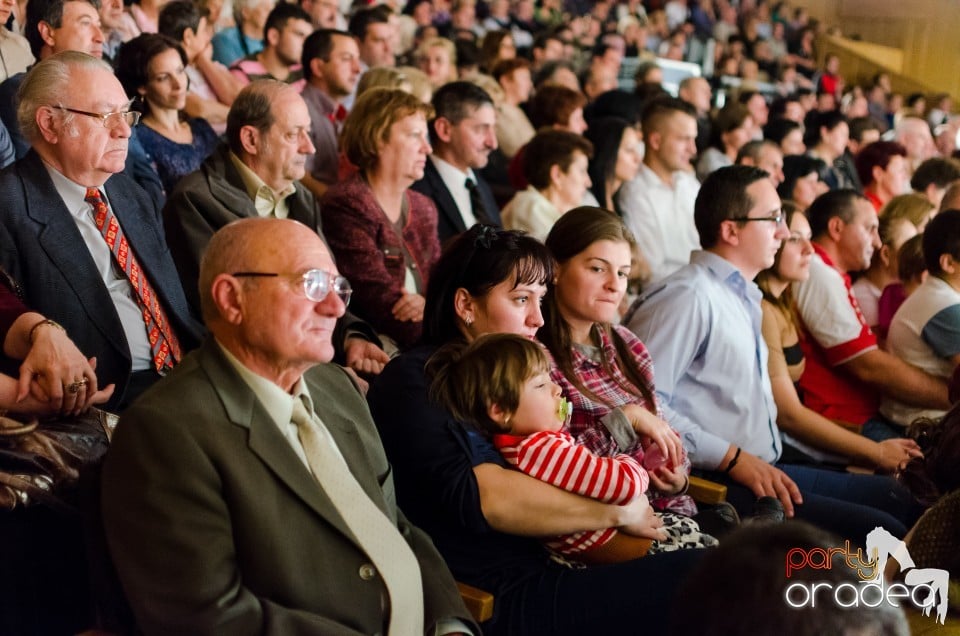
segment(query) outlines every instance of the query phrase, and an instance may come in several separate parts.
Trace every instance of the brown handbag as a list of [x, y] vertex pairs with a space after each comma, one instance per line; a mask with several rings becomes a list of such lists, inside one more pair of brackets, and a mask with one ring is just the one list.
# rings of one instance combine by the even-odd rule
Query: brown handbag
[[77, 416], [65, 416], [42, 420], [21, 421], [8, 416], [0, 416], [0, 511], [38, 504], [42, 504], [60, 511], [75, 510], [76, 492], [80, 471], [89, 465], [97, 463], [107, 451], [117, 416], [92, 407], [84, 414]]

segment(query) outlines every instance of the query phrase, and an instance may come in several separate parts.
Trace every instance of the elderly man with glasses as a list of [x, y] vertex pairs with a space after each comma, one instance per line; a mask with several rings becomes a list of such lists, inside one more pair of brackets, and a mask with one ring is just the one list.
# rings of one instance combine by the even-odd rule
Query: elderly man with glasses
[[200, 265], [201, 308], [211, 337], [172, 374], [140, 399], [122, 416], [103, 470], [102, 509], [109, 548], [137, 622], [144, 633], [243, 634], [480, 634], [461, 602], [452, 576], [427, 535], [409, 524], [396, 505], [392, 474], [363, 396], [344, 369], [333, 364], [332, 332], [350, 297], [349, 283], [340, 275], [325, 243], [312, 229], [289, 219], [240, 219], [214, 234]]
[[200, 339], [203, 328], [192, 317], [163, 233], [157, 204], [132, 180], [119, 173], [124, 169], [131, 129], [139, 120], [139, 113], [131, 111], [127, 96], [107, 63], [84, 53], [68, 51], [48, 56], [28, 73], [21, 88], [17, 118], [32, 150], [0, 175], [0, 265], [24, 288], [26, 304], [65, 327], [85, 356], [97, 358], [96, 373], [100, 387], [116, 382], [116, 392], [106, 408], [120, 409], [172, 368]]

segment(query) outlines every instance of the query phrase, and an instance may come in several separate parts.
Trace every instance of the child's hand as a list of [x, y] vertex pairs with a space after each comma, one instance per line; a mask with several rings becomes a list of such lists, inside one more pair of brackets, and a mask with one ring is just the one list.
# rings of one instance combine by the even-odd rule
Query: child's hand
[[666, 495], [675, 495], [683, 491], [687, 483], [687, 477], [686, 472], [682, 466], [675, 467], [671, 469], [668, 465], [664, 465], [659, 468], [649, 473], [650, 484], [655, 489]]
[[640, 495], [636, 499], [620, 507], [625, 514], [624, 523], [617, 528], [628, 535], [656, 540], [663, 540], [667, 538], [666, 531], [662, 528], [663, 521], [654, 511], [645, 495]]
[[[638, 434], [649, 438], [650, 442], [657, 444], [670, 465], [677, 466], [681, 465], [683, 454], [682, 443], [679, 437], [667, 423], [646, 409], [636, 404], [629, 404], [620, 408]], [[645, 449], [648, 444], [644, 444]]]

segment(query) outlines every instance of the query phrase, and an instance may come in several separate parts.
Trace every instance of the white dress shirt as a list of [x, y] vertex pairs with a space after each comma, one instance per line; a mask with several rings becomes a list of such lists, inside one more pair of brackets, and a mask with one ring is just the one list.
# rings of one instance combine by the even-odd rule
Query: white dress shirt
[[691, 252], [700, 249], [699, 235], [694, 224], [694, 204], [701, 184], [691, 174], [684, 172], [673, 172], [673, 187], [668, 186], [646, 164], [641, 164], [640, 170], [634, 179], [625, 183], [618, 194], [617, 200], [625, 223], [634, 235], [641, 251], [651, 266], [651, 282], [658, 281], [688, 264]]
[[464, 172], [435, 155], [430, 155], [429, 160], [432, 161], [447, 189], [450, 193], [457, 207], [464, 222], [464, 226], [468, 229], [477, 223], [473, 210], [469, 192], [466, 187], [466, 182], [468, 178], [477, 183], [477, 179], [471, 168]]

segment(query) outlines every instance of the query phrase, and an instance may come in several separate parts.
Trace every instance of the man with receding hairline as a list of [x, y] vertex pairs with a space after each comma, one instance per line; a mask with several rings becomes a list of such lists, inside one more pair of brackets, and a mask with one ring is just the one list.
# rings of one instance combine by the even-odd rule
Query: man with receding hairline
[[[321, 220], [316, 199], [300, 182], [304, 175], [307, 158], [316, 150], [310, 138], [311, 121], [304, 99], [290, 85], [274, 80], [258, 80], [245, 87], [231, 106], [227, 122], [227, 142], [204, 161], [199, 170], [184, 177], [170, 195], [163, 212], [167, 238], [192, 308], [200, 306], [196, 288], [201, 254], [215, 231], [232, 221], [243, 218], [262, 217], [290, 218], [306, 225], [322, 236]], [[378, 373], [389, 359], [375, 342], [377, 338], [371, 329], [348, 314], [342, 326], [350, 328], [346, 338], [337, 335], [338, 351], [342, 348], [347, 365], [359, 372]]]
[[230, 223], [211, 238], [200, 267], [201, 307], [211, 337], [168, 378], [124, 413], [105, 461], [102, 484], [103, 520], [111, 556], [138, 624], [145, 633], [242, 634], [341, 634], [354, 633], [426, 634], [479, 633], [463, 605], [452, 576], [426, 534], [409, 524], [396, 505], [392, 474], [364, 398], [344, 369], [332, 364], [334, 327], [350, 298], [349, 282], [340, 276], [327, 247], [313, 229], [288, 219], [254, 218]]

